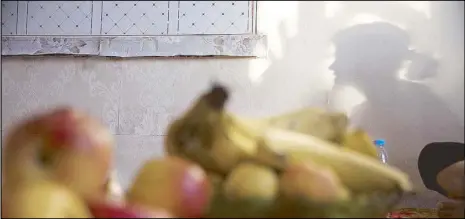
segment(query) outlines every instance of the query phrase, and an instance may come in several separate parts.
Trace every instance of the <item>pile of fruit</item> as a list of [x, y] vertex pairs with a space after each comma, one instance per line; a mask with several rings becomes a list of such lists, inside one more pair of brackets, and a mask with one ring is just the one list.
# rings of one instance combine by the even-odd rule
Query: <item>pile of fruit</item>
[[171, 216], [168, 211], [162, 209], [146, 208], [135, 203], [118, 201], [110, 191], [110, 189], [114, 183], [111, 179], [112, 173], [114, 143], [112, 134], [96, 120], [81, 112], [70, 108], [61, 108], [53, 111], [33, 116], [20, 123], [7, 134], [2, 150], [2, 218], [118, 218], [167, 217]]
[[210, 218], [297, 217], [301, 218], [316, 217], [384, 217], [402, 195], [412, 189], [410, 182], [405, 174], [378, 161], [376, 150], [370, 139], [363, 130], [348, 130], [348, 118], [343, 114], [311, 108], [275, 117], [256, 119], [240, 117], [224, 110], [229, 94], [224, 87], [216, 85], [198, 99], [187, 111], [170, 125], [164, 144], [167, 157], [146, 161], [137, 173], [132, 183], [119, 199], [115, 199], [109, 187], [111, 178], [113, 143], [112, 135], [99, 123], [81, 112], [66, 108], [36, 116], [18, 125], [7, 137], [3, 151], [2, 204], [2, 217], [17, 218], [39, 217], [44, 218], [78, 217], [83, 218], [136, 218], [147, 217]]

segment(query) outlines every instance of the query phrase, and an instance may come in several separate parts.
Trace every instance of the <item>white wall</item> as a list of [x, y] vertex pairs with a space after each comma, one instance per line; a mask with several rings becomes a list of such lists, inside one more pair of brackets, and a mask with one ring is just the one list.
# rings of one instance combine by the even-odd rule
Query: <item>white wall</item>
[[[437, 57], [440, 64], [438, 74], [429, 80], [425, 92], [405, 92], [400, 95], [393, 95], [393, 89], [386, 84], [377, 82], [376, 86], [377, 92], [382, 91], [383, 100], [389, 100], [391, 111], [375, 111], [372, 119], [360, 125], [370, 127], [368, 131], [379, 137], [386, 138], [391, 162], [410, 173], [415, 183], [421, 188], [421, 183], [416, 170], [416, 159], [420, 150], [430, 139], [424, 138], [426, 132], [445, 133], [447, 137], [438, 137], [438, 140], [463, 139], [464, 86], [463, 37], [463, 2], [259, 2], [259, 30], [269, 34], [270, 55], [268, 59], [227, 59], [165, 58], [118, 59], [74, 57], [2, 57], [2, 136], [14, 121], [32, 111], [59, 104], [70, 104], [87, 110], [99, 117], [111, 128], [117, 139], [116, 164], [125, 186], [142, 160], [162, 154], [163, 129], [172, 117], [183, 110], [212, 80], [220, 80], [229, 85], [233, 93], [230, 109], [241, 114], [254, 116], [275, 114], [309, 105], [325, 107], [354, 112], [354, 106], [366, 99], [355, 87], [334, 86], [334, 76], [328, 68], [333, 58], [330, 39], [335, 32], [357, 22], [367, 22], [378, 19], [389, 21], [406, 29], [412, 38], [412, 45], [415, 49]], [[451, 128], [436, 127], [420, 116], [412, 117], [417, 120], [409, 120], [402, 116], [396, 118], [394, 114], [384, 117], [384, 113], [410, 110], [409, 115], [424, 115], [434, 105], [445, 106], [449, 111], [444, 114], [428, 114], [440, 121], [447, 121], [443, 118], [454, 116], [444, 125]], [[438, 96], [441, 102], [429, 102], [428, 89]], [[410, 136], [398, 130], [415, 129], [415, 134]]]

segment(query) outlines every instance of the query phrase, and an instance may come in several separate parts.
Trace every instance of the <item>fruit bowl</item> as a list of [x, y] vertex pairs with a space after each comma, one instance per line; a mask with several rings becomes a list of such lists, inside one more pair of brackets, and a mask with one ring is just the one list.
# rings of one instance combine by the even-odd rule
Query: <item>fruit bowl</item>
[[[169, 125], [164, 141], [166, 156], [145, 161], [122, 196], [121, 205], [113, 206], [112, 192], [102, 190], [103, 185], [109, 186], [108, 181], [111, 171], [114, 139], [108, 130], [95, 119], [84, 113], [70, 108], [64, 108], [33, 117], [20, 124], [7, 138], [4, 149], [3, 177], [6, 194], [2, 204], [8, 211], [2, 211], [2, 217], [18, 218], [37, 217], [61, 217], [65, 214], [84, 218], [93, 217], [126, 217], [139, 218], [148, 215], [164, 218], [167, 214], [182, 218], [285, 218], [386, 217], [405, 192], [411, 191], [412, 187], [407, 175], [378, 161], [375, 147], [363, 130], [347, 130], [347, 116], [316, 109], [306, 109], [287, 115], [256, 120], [240, 117], [224, 110], [228, 94], [223, 86], [215, 86], [196, 101], [190, 109]], [[86, 207], [88, 202], [95, 203], [90, 212]], [[37, 207], [37, 200], [46, 207]]]
[[266, 218], [301, 218], [316, 217], [323, 218], [346, 217], [385, 217], [401, 198], [404, 192], [409, 192], [413, 188], [407, 175], [401, 171], [383, 164], [378, 160], [376, 148], [364, 130], [349, 128], [347, 115], [311, 108], [276, 117], [259, 119], [244, 118], [227, 111], [225, 107], [228, 97], [227, 89], [220, 85], [215, 85], [195, 101], [190, 109], [169, 125], [164, 143], [167, 154], [192, 161], [203, 168], [209, 176], [218, 175], [220, 180], [210, 180], [214, 187], [209, 208], [203, 216], [209, 218]]
[[400, 189], [392, 192], [377, 192], [369, 194], [360, 194], [352, 196], [350, 200], [328, 203], [315, 202], [304, 198], [289, 198], [281, 196], [273, 200], [257, 199], [232, 200], [225, 197], [221, 192], [217, 192], [213, 198], [209, 209], [205, 217], [208, 218], [358, 218], [385, 218], [403, 196], [403, 193]]

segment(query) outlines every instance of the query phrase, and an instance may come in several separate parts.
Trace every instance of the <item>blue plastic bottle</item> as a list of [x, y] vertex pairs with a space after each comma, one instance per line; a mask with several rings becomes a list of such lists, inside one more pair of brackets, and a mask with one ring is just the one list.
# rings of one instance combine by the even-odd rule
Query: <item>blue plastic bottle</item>
[[374, 141], [375, 146], [377, 147], [378, 155], [378, 156], [382, 163], [387, 164], [387, 151], [385, 149], [385, 140], [381, 139], [378, 139]]

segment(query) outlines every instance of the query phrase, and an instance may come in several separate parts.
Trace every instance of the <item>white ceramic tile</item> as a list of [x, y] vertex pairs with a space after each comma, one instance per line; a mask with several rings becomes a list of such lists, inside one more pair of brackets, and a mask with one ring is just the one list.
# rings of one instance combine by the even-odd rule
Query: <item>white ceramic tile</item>
[[104, 1], [102, 9], [102, 26], [101, 35], [166, 35], [168, 30], [169, 5], [168, 1]]
[[249, 10], [251, 3], [250, 1], [179, 1], [178, 34], [238, 34], [251, 33], [251, 27], [249, 21], [252, 17]]
[[121, 184], [123, 188], [127, 188], [136, 173], [143, 163], [149, 159], [154, 158], [161, 157], [164, 155], [163, 148], [163, 136], [144, 136], [122, 135], [116, 135], [115, 165], [118, 177]]
[[26, 29], [27, 27], [27, 21], [28, 5], [28, 1], [18, 1], [18, 10], [17, 29], [17, 35], [26, 35], [27, 31]]
[[168, 21], [171, 21], [169, 22], [168, 23], [168, 34], [171, 35], [175, 35], [177, 34], [178, 24], [178, 10], [179, 2], [181, 1], [168, 1], [169, 15]]
[[102, 25], [101, 24], [102, 8], [103, 2], [101, 1], [93, 1], [92, 4], [92, 15], [91, 34], [94, 35], [100, 35]]
[[91, 35], [92, 1], [28, 1], [27, 26], [27, 34], [30, 35]]
[[17, 15], [18, 8], [18, 2], [16, 1], [2, 1], [1, 4], [2, 15], [1, 18], [2, 31], [2, 35], [16, 35], [17, 31], [16, 32], [17, 26], [18, 13]]

